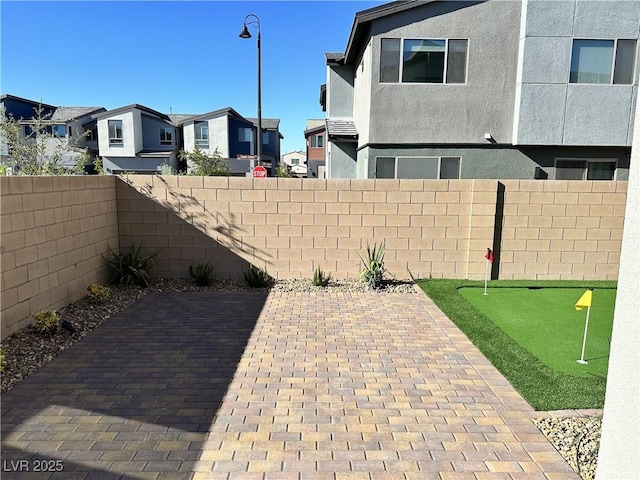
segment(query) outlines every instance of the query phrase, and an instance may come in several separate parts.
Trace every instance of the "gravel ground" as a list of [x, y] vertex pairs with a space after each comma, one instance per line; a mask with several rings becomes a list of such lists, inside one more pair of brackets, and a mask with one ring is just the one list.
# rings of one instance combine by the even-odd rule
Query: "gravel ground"
[[534, 420], [535, 424], [566, 460], [575, 471], [579, 473], [584, 480], [593, 480], [595, 477], [597, 457], [600, 442], [601, 426], [602, 417], [593, 417], [543, 418]]
[[[110, 287], [110, 300], [104, 304], [94, 304], [85, 298], [58, 310], [61, 319], [70, 322], [76, 331], [73, 335], [61, 328], [54, 336], [44, 337], [28, 326], [3, 340], [1, 345], [6, 361], [1, 380], [1, 391], [5, 392], [64, 350], [96, 328], [109, 318], [151, 291], [172, 292], [207, 291], [227, 291], [268, 290], [264, 289], [250, 289], [243, 281], [225, 280], [216, 282], [210, 287], [199, 287], [185, 279], [154, 279], [146, 290], [136, 287]], [[602, 417], [570, 417], [566, 418], [543, 418], [534, 420], [535, 424], [573, 468], [586, 480], [594, 480]], [[366, 285], [354, 280], [334, 280], [326, 287], [314, 287], [309, 279], [277, 280], [269, 289], [284, 292], [312, 292], [327, 291], [354, 292], [371, 291]], [[414, 292], [414, 286], [411, 281], [389, 281], [379, 290], [385, 292]]]

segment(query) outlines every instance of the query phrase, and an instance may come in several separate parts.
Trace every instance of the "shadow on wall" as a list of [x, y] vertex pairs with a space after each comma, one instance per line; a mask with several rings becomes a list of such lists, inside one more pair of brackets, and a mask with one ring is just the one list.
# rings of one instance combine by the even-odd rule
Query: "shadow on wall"
[[[2, 395], [2, 436], [3, 480], [29, 478], [51, 478], [47, 475], [31, 477], [35, 462], [42, 466], [48, 460], [46, 473], [64, 469], [59, 478], [77, 478], [78, 472], [88, 472], [91, 477], [111, 480], [140, 478], [150, 472], [175, 472], [173, 478], [186, 478], [196, 470], [210, 430], [216, 432], [215, 418], [226, 395], [238, 395], [242, 383], [232, 386], [241, 359], [265, 304], [268, 292], [246, 292], [241, 296], [236, 293], [212, 292], [168, 293], [152, 292], [112, 318], [95, 332], [62, 353], [42, 368]], [[235, 435], [242, 431], [258, 431], [258, 408], [245, 424], [237, 424]]]
[[[189, 266], [201, 263], [210, 263], [214, 268], [214, 274], [219, 278], [241, 279], [252, 263], [259, 267], [265, 267], [264, 261], [272, 256], [264, 249], [244, 243], [240, 237], [253, 234], [240, 225], [234, 213], [207, 211], [203, 203], [178, 189], [154, 189], [152, 184], [145, 184], [139, 191], [127, 182], [126, 178], [117, 183], [120, 245], [125, 248], [132, 243], [142, 242], [146, 255], [158, 250], [158, 262], [152, 273], [154, 277], [181, 278], [189, 277]], [[256, 259], [250, 263], [247, 258]]]

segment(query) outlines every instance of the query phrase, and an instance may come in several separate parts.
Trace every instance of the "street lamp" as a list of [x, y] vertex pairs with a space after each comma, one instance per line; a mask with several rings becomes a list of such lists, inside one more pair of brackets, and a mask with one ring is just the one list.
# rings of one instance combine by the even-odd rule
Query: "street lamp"
[[[243, 28], [239, 36], [240, 38], [247, 39], [252, 37], [248, 29], [248, 24], [256, 28], [258, 32], [257, 41], [258, 64], [257, 71], [258, 95], [257, 99], [258, 105], [258, 109], [257, 113], [258, 117], [257, 150], [257, 157], [258, 165], [262, 165], [262, 126], [261, 103], [261, 45], [260, 22], [259, 18], [255, 14], [250, 14], [245, 17], [243, 24]], [[253, 167], [255, 167], [254, 161], [252, 160]], [[271, 175], [275, 175], [274, 170]], [[253, 20], [246, 21], [251, 18]]]

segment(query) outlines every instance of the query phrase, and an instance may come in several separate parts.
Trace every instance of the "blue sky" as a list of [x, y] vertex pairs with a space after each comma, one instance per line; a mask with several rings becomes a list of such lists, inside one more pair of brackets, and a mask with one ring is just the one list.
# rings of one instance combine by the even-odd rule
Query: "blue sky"
[[355, 13], [385, 3], [378, 1], [231, 1], [43, 2], [3, 0], [0, 4], [1, 38], [1, 92], [57, 105], [72, 106], [103, 106], [109, 109], [135, 103], [166, 113], [202, 113], [230, 106], [246, 117], [257, 117], [257, 60], [256, 29], [250, 28], [253, 39], [243, 40], [238, 37], [246, 14], [253, 13], [260, 17], [262, 38], [262, 114], [264, 118], [281, 118], [282, 151], [304, 150], [304, 129], [307, 118], [324, 118], [319, 102], [319, 88], [326, 78], [324, 52], [344, 52]]

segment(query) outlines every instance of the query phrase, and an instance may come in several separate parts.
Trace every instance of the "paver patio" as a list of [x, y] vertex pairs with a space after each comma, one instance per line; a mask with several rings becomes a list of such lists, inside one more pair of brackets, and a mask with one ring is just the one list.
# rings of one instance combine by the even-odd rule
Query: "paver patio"
[[[2, 479], [11, 479], [285, 479], [443, 479], [579, 479], [529, 419], [537, 414], [447, 317], [421, 292], [408, 293], [151, 293], [116, 316], [2, 396]], [[39, 466], [49, 472], [33, 472]]]

